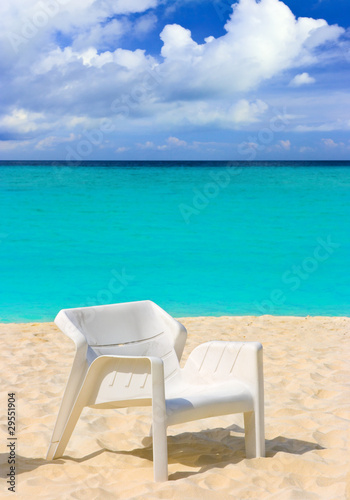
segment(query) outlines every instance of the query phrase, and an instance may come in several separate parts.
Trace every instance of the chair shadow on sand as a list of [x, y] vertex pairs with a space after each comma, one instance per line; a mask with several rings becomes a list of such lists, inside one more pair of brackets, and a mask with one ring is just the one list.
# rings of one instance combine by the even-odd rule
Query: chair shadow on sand
[[[168, 436], [168, 464], [180, 464], [190, 467], [194, 467], [200, 470], [192, 471], [180, 471], [169, 475], [169, 480], [175, 480], [202, 473], [213, 468], [223, 468], [231, 464], [236, 464], [245, 459], [244, 429], [236, 425], [225, 428], [220, 428], [204, 430], [197, 432], [185, 432], [172, 436]], [[105, 444], [98, 441], [102, 449], [80, 458], [73, 458], [67, 455], [59, 459], [49, 462], [42, 458], [33, 459], [17, 455], [16, 464], [16, 474], [32, 471], [44, 465], [53, 464], [62, 465], [68, 460], [78, 463], [82, 463], [106, 452], [118, 455], [126, 455], [138, 457], [152, 462], [153, 458], [152, 443], [152, 437], [145, 437], [142, 441], [144, 447], [126, 451], [107, 448]], [[279, 436], [266, 441], [266, 456], [263, 460], [274, 457], [278, 452], [282, 452], [295, 455], [302, 455], [310, 451], [326, 449], [316, 443]], [[6, 478], [8, 471], [6, 466], [8, 454], [0, 454], [0, 463], [1, 465], [0, 478]]]

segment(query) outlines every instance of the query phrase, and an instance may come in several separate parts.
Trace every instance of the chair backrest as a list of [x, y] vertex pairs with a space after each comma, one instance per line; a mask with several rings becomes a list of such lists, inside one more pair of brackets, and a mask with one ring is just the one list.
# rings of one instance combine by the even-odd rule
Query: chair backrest
[[[167, 379], [176, 373], [179, 369], [179, 363], [185, 343], [187, 334], [185, 327], [169, 315], [155, 303], [148, 301], [132, 302], [99, 306], [68, 309], [61, 311], [66, 317], [85, 338], [88, 344], [97, 355], [157, 356], [162, 358], [164, 363], [165, 378]], [[60, 327], [67, 335], [71, 336], [69, 328], [58, 323]]]

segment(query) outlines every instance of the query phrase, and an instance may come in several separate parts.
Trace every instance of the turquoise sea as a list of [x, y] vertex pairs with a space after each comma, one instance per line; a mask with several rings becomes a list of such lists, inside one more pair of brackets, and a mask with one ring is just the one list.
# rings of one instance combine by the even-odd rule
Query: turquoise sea
[[207, 162], [98, 162], [75, 164], [44, 162], [10, 163], [0, 162], [0, 321], [51, 321], [61, 308], [148, 299], [153, 300], [175, 316], [222, 315], [350, 315], [350, 163], [340, 162], [270, 163]]

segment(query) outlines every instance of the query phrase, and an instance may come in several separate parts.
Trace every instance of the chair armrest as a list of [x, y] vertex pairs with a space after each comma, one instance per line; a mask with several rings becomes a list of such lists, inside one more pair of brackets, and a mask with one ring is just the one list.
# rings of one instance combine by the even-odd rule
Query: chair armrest
[[108, 364], [113, 364], [117, 366], [119, 371], [130, 373], [130, 363], [138, 369], [138, 373], [151, 374], [153, 378], [164, 383], [164, 374], [163, 361], [160, 357], [152, 356], [137, 356], [115, 355], [101, 355], [91, 362], [91, 366], [98, 367]]
[[92, 361], [85, 378], [84, 386], [89, 386], [91, 381], [91, 392], [89, 398], [89, 404], [99, 404], [105, 401], [113, 401], [133, 399], [152, 399], [152, 405], [156, 404], [162, 408], [165, 407], [164, 370], [163, 361], [160, 357], [147, 356], [101, 355]]
[[184, 377], [192, 379], [195, 377], [197, 382], [226, 381], [231, 378], [239, 379], [249, 385], [253, 383], [255, 384], [258, 377], [262, 377], [262, 345], [257, 342], [214, 341], [198, 345], [191, 353], [183, 370]]

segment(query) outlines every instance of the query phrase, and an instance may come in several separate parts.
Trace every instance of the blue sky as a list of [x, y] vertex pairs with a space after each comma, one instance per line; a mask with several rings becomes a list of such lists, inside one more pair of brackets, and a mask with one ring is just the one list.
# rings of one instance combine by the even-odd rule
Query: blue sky
[[80, 0], [5, 0], [0, 7], [1, 28], [0, 43], [1, 56], [0, 159], [97, 160], [151, 159], [283, 160], [348, 160], [350, 151], [350, 77], [350, 11], [346, 0], [279, 1], [275, 0], [241, 0], [237, 2], [226, 0], [88, 0], [84, 2]]

